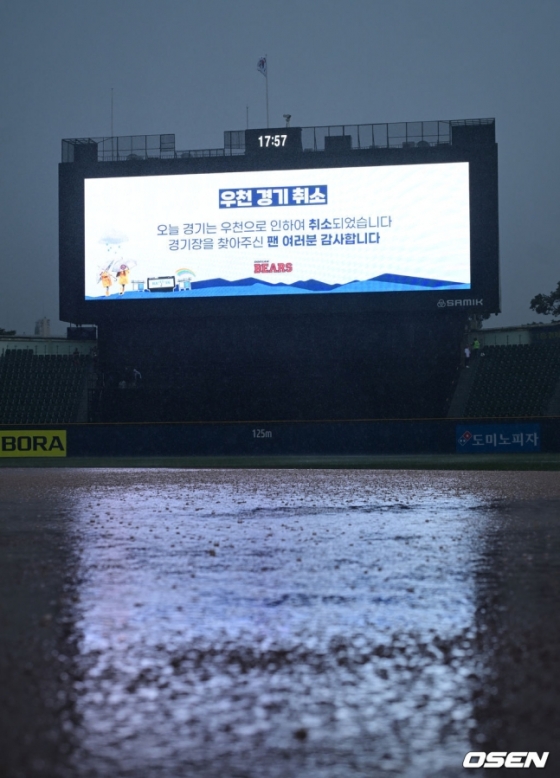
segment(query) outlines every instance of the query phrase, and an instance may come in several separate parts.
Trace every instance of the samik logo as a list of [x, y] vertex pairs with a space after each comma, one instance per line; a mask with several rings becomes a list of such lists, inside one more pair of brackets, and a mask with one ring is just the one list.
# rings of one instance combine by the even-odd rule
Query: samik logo
[[437, 305], [438, 308], [456, 307], [466, 307], [483, 306], [483, 298], [463, 299], [450, 299], [446, 300], [439, 298]]
[[479, 768], [483, 767], [490, 768], [526, 768], [532, 766], [536, 768], [544, 768], [550, 752], [543, 752], [541, 756], [536, 752], [468, 752], [462, 764], [464, 768]]
[[65, 457], [67, 453], [66, 430], [12, 430], [8, 431], [0, 431], [0, 457], [47, 457], [60, 456]]

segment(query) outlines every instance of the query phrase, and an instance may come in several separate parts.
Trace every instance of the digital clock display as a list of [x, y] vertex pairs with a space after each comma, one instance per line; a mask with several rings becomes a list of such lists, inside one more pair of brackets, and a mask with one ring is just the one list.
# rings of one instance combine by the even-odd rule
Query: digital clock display
[[286, 133], [281, 134], [271, 135], [270, 134], [262, 135], [258, 136], [259, 146], [262, 148], [266, 148], [270, 146], [278, 148], [279, 147], [285, 147], [287, 138], [288, 137]]
[[283, 128], [248, 130], [245, 131], [245, 151], [250, 154], [253, 153], [272, 155], [287, 153], [291, 154], [300, 152], [302, 151], [301, 128], [296, 128], [285, 127]]

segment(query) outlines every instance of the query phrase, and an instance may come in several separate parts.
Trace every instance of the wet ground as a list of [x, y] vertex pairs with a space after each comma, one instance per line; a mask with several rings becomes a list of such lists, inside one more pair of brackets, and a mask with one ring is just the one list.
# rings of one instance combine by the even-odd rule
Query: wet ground
[[0, 773], [10, 778], [348, 778], [482, 775], [480, 770], [465, 771], [461, 764], [467, 751], [550, 751], [545, 770], [525, 769], [523, 775], [560, 774], [560, 473], [291, 470], [145, 470], [13, 469], [0, 471]]

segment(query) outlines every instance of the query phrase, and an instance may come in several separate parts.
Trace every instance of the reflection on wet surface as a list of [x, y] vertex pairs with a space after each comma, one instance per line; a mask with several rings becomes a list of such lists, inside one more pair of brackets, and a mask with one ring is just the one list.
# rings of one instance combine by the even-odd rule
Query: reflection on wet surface
[[[129, 777], [201, 776], [211, 778], [344, 778], [348, 776], [460, 776], [467, 751], [551, 750], [548, 767], [554, 775], [554, 746], [559, 740], [560, 477], [554, 473], [495, 473], [344, 471], [0, 470], [1, 510], [9, 572], [2, 577], [2, 626], [10, 626], [1, 666], [3, 694], [9, 696], [10, 726], [27, 733], [26, 747], [8, 746], [10, 776]], [[29, 726], [29, 705], [38, 712]], [[26, 630], [41, 639], [24, 641]]]

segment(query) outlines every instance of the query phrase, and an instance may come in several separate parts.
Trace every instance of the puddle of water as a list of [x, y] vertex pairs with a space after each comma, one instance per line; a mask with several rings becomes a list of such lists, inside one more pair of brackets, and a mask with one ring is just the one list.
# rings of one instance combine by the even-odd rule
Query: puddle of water
[[[497, 560], [491, 555], [509, 522], [504, 507], [546, 495], [553, 501], [560, 496], [557, 474], [347, 471], [106, 471], [36, 472], [25, 499], [32, 499], [35, 490], [70, 507], [62, 522], [77, 556], [72, 601], [68, 604], [76, 650], [68, 677], [73, 699], [73, 748], [68, 764], [71, 776], [242, 776], [246, 778], [331, 778], [380, 775], [416, 776], [463, 775], [462, 760], [466, 752], [497, 736], [488, 722], [489, 703], [481, 692], [492, 673], [501, 677], [488, 636], [501, 635], [501, 626], [480, 615], [500, 588], [491, 576]], [[14, 470], [9, 488], [17, 496], [19, 472]]]

